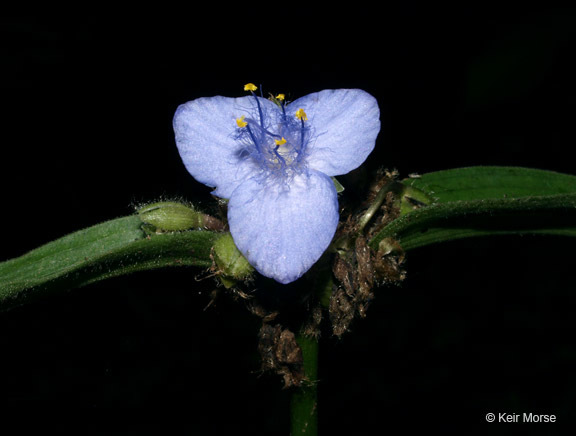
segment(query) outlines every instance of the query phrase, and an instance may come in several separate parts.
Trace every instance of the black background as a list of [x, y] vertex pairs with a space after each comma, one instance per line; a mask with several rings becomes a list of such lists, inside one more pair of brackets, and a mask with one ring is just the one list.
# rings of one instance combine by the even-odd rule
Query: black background
[[[200, 96], [242, 96], [244, 82], [261, 83], [265, 91], [285, 93], [293, 98], [321, 89], [359, 87], [375, 95], [381, 107], [382, 130], [375, 150], [364, 167], [367, 174], [381, 166], [398, 169], [402, 175], [473, 165], [507, 165], [533, 167], [576, 174], [573, 157], [574, 131], [576, 12], [573, 8], [519, 9], [396, 7], [333, 16], [302, 14], [258, 16], [239, 10], [232, 21], [213, 11], [162, 17], [74, 15], [57, 18], [37, 17], [0, 18], [2, 93], [0, 180], [2, 188], [0, 260], [11, 258], [72, 231], [131, 212], [134, 204], [160, 198], [182, 197], [210, 206], [210, 190], [192, 179], [179, 159], [170, 125], [177, 105]], [[458, 434], [565, 434], [576, 425], [576, 333], [572, 240], [550, 238], [508, 237], [449, 243], [409, 253], [408, 278], [400, 288], [380, 288], [367, 318], [354, 324], [352, 332], [339, 342], [325, 332], [321, 351], [320, 424], [323, 433], [381, 434], [418, 428]], [[47, 429], [72, 429], [79, 434], [287, 434], [287, 398], [277, 377], [259, 374], [256, 350], [258, 320], [241, 306], [223, 298], [205, 311], [214, 282], [193, 280], [198, 270], [153, 271], [107, 281], [0, 314], [0, 415], [0, 421], [21, 411], [28, 415], [19, 425], [37, 421]], [[557, 414], [557, 424], [486, 424], [487, 412]], [[128, 417], [122, 425], [109, 423], [101, 418], [112, 413]], [[28, 418], [48, 411], [51, 421]], [[83, 416], [77, 427], [69, 417]]]

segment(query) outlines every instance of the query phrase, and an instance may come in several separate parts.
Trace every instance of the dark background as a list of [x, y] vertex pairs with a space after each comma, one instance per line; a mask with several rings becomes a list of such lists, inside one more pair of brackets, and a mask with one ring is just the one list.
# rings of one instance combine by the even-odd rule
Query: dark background
[[[262, 84], [265, 91], [285, 93], [293, 98], [326, 88], [360, 87], [376, 96], [381, 108], [382, 129], [376, 149], [364, 166], [367, 175], [379, 167], [397, 168], [402, 175], [473, 165], [513, 165], [576, 173], [572, 151], [574, 145], [576, 8], [515, 9], [463, 8], [452, 9], [396, 7], [330, 16], [325, 14], [258, 17], [240, 10], [232, 21], [214, 11], [174, 17], [99, 17], [93, 14], [53, 19], [38, 17], [0, 18], [1, 130], [0, 181], [2, 188], [0, 260], [11, 258], [72, 231], [131, 212], [135, 204], [160, 198], [183, 197], [209, 207], [211, 191], [191, 178], [179, 159], [170, 125], [177, 105], [200, 96], [241, 96], [244, 83]], [[454, 242], [409, 253], [407, 279], [400, 288], [380, 288], [366, 320], [355, 323], [351, 333], [338, 342], [325, 331], [321, 353], [320, 416], [322, 433], [385, 434], [397, 427], [407, 432], [418, 427], [458, 434], [565, 434], [576, 426], [576, 295], [573, 278], [572, 240], [524, 237]], [[287, 434], [286, 396], [277, 377], [259, 374], [256, 348], [257, 319], [225, 297], [205, 311], [214, 282], [193, 280], [200, 271], [183, 269], [142, 273], [103, 282], [0, 314], [0, 416], [0, 421], [24, 410], [23, 426], [42, 411], [52, 415], [44, 430], [72, 428], [79, 434], [190, 434]], [[487, 412], [557, 414], [557, 424], [485, 424]], [[122, 414], [125, 425], [106, 423], [102, 415]], [[79, 427], [72, 427], [69, 417], [86, 415]]]

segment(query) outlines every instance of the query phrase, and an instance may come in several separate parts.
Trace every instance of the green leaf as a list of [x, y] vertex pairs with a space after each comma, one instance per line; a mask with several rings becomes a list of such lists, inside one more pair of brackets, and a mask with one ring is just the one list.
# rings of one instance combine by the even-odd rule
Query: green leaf
[[6, 307], [19, 304], [49, 292], [82, 286], [96, 281], [137, 271], [162, 267], [187, 265], [205, 267], [211, 266], [210, 254], [213, 243], [220, 234], [207, 231], [190, 231], [148, 235], [142, 229], [142, 220], [135, 215], [108, 221], [76, 232], [40, 247], [20, 257], [0, 263], [0, 307]]
[[410, 195], [413, 189], [419, 190], [423, 195], [433, 199], [432, 203], [406, 213], [381, 230], [369, 243], [373, 248], [377, 248], [379, 243], [386, 238], [399, 239], [404, 251], [430, 244], [461, 238], [506, 234], [539, 234], [576, 236], [576, 176], [548, 171], [513, 167], [469, 167], [430, 173], [403, 182], [408, 188], [404, 195]]
[[553, 195], [576, 192], [576, 176], [544, 170], [515, 167], [501, 167], [477, 166], [439, 171], [423, 175], [418, 178], [407, 179], [402, 183], [423, 191], [437, 202], [468, 201], [472, 200], [518, 198], [533, 196]]

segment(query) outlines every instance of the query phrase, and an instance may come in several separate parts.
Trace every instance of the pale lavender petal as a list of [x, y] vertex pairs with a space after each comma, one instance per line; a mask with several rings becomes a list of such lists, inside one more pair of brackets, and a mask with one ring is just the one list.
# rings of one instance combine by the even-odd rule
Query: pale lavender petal
[[[182, 159], [187, 169], [195, 179], [211, 187], [215, 187], [214, 194], [228, 199], [236, 187], [248, 176], [254, 171], [254, 162], [242, 153], [243, 144], [236, 140], [237, 118], [255, 113], [255, 97], [230, 98], [219, 96], [207, 98], [200, 98], [186, 103], [178, 107], [173, 120], [176, 142]], [[259, 99], [265, 106], [274, 104], [264, 99]]]
[[330, 176], [345, 174], [361, 165], [374, 148], [376, 139], [380, 129], [379, 108], [376, 99], [367, 92], [357, 89], [339, 89], [335, 90], [326, 90], [311, 94], [296, 100], [289, 105], [290, 111], [294, 112], [300, 108], [306, 112], [312, 131], [312, 137], [308, 145], [308, 151], [307, 161], [310, 168], [320, 171]]
[[336, 191], [332, 180], [324, 174], [314, 171], [308, 173], [297, 175], [288, 184], [279, 180], [262, 180], [256, 177], [247, 180], [235, 190], [228, 203], [228, 218], [232, 235], [237, 246], [254, 268], [264, 275], [285, 284], [298, 279], [317, 261], [329, 245], [334, 235], [338, 222], [338, 203]]

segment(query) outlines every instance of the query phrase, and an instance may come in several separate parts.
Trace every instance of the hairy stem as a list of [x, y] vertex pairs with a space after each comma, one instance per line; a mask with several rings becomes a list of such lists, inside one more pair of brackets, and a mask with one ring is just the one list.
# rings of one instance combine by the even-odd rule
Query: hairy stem
[[305, 375], [308, 380], [304, 386], [293, 391], [291, 398], [291, 435], [317, 435], [318, 429], [317, 392], [318, 363], [319, 345], [318, 340], [302, 334], [297, 335], [297, 341], [301, 348], [303, 358]]
[[397, 182], [391, 181], [383, 185], [378, 192], [373, 202], [370, 206], [360, 218], [358, 221], [358, 230], [361, 232], [370, 221], [377, 212], [382, 205], [385, 199], [387, 194]]

